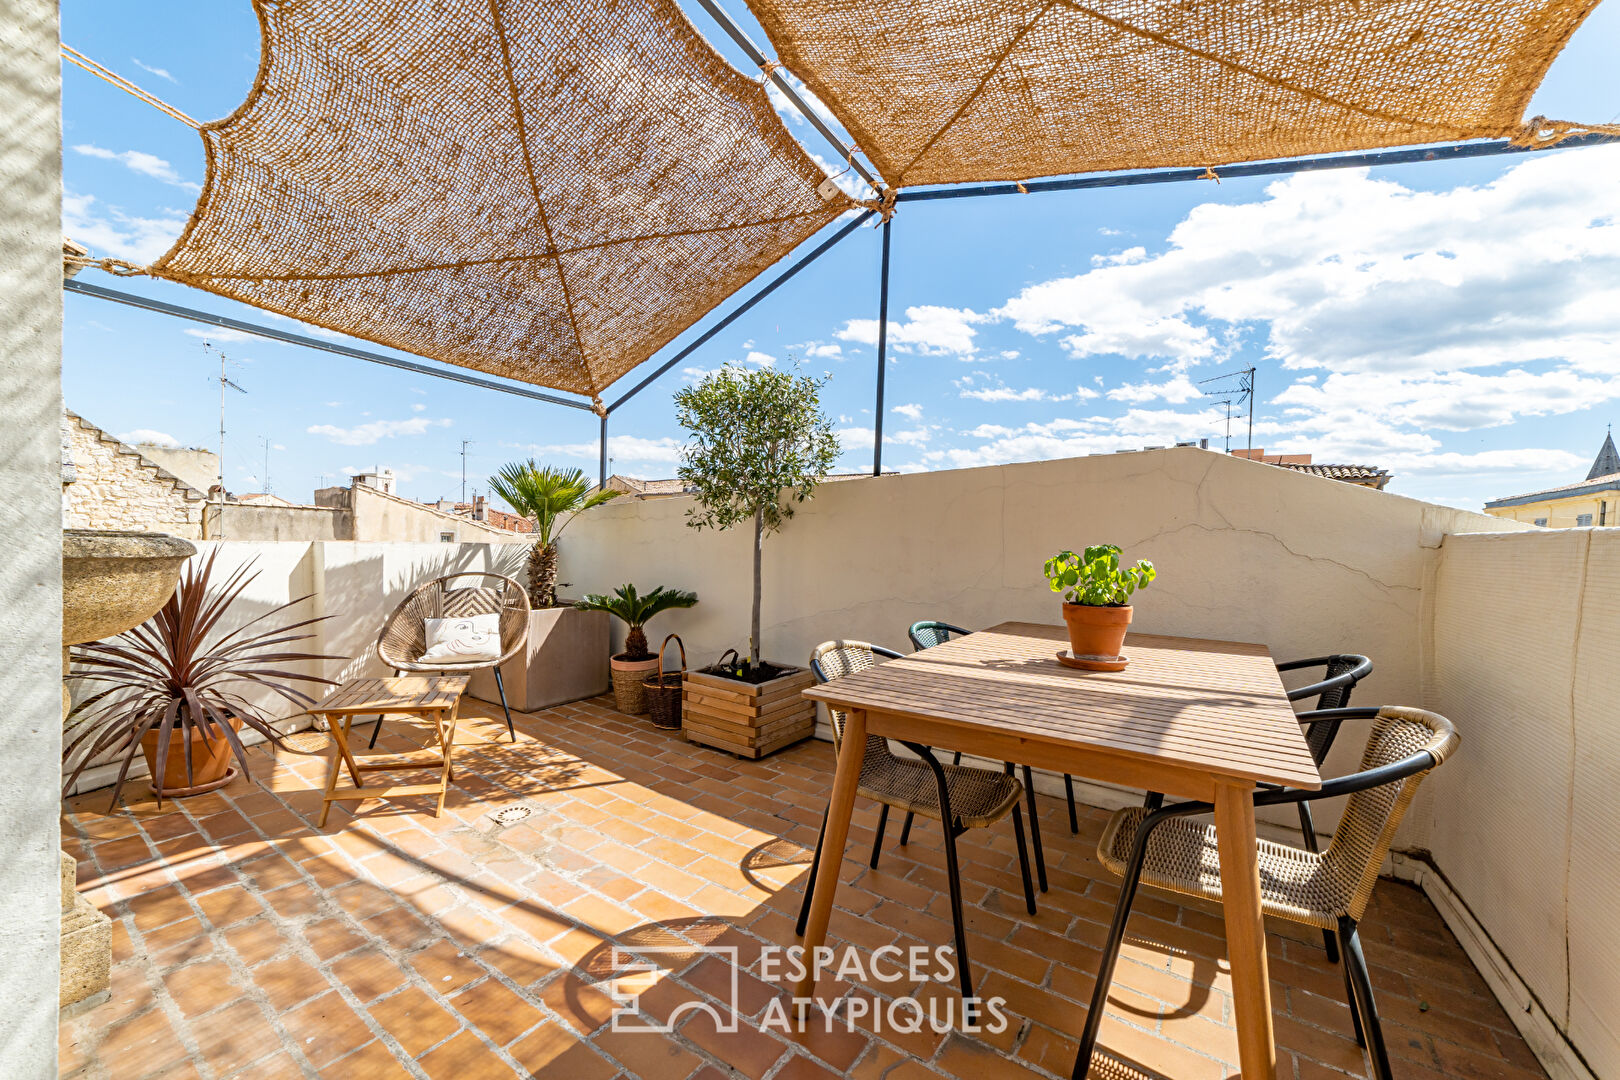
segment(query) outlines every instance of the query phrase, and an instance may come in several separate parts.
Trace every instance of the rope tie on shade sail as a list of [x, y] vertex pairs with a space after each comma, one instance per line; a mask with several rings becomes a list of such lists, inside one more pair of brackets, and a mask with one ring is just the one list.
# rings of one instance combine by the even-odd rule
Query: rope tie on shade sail
[[1206, 165], [1205, 172], [1201, 174], [1195, 179], [1202, 180], [1212, 180], [1220, 185], [1220, 178], [1216, 173], [1211, 165]]
[[130, 81], [105, 67], [64, 43], [59, 43], [62, 57], [71, 63], [141, 100], [162, 112], [194, 129], [201, 128], [200, 122]]
[[1515, 146], [1533, 149], [1550, 148], [1573, 136], [1585, 134], [1620, 135], [1620, 124], [1588, 124], [1550, 119], [1544, 116], [1536, 116], [1520, 125], [1510, 136], [1510, 142]]
[[769, 82], [774, 72], [781, 69], [782, 65], [776, 60], [767, 58], [761, 62], [759, 66], [761, 71], [760, 81], [761, 87]]
[[148, 268], [117, 259], [109, 258], [98, 258], [93, 256], [64, 253], [63, 260], [65, 264], [87, 268], [91, 267], [100, 269], [116, 276], [128, 277], [146, 275]]
[[608, 415], [608, 409], [600, 397], [593, 394], [591, 398], [591, 411], [596, 414], [599, 418], [606, 419]]

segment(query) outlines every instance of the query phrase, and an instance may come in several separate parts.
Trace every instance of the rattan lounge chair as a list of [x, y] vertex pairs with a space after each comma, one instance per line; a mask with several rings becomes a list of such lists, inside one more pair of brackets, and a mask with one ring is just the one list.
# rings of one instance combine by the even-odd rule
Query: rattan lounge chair
[[[1391, 840], [1423, 777], [1453, 753], [1459, 739], [1451, 723], [1442, 716], [1412, 707], [1362, 707], [1301, 713], [1300, 722], [1311, 727], [1353, 720], [1374, 721], [1358, 772], [1324, 782], [1321, 790], [1259, 789], [1253, 797], [1257, 807], [1349, 796], [1343, 815], [1326, 851], [1320, 853], [1263, 840], [1258, 841], [1262, 909], [1267, 914], [1335, 932], [1345, 959], [1345, 979], [1357, 1043], [1368, 1049], [1376, 1080], [1390, 1080], [1390, 1067], [1356, 928], [1369, 902]], [[1188, 802], [1155, 809], [1140, 807], [1115, 812], [1098, 843], [1101, 864], [1124, 879], [1081, 1040], [1073, 1076], [1082, 1078], [1089, 1069], [1110, 982], [1139, 881], [1167, 890], [1220, 901], [1222, 895], [1215, 827], [1189, 818], [1212, 811], [1210, 803]]]
[[[502, 575], [474, 571], [443, 576], [418, 587], [397, 606], [386, 621], [375, 646], [380, 660], [398, 675], [468, 673], [491, 667], [512, 741], [516, 742], [515, 729], [505, 697], [500, 666], [523, 648], [528, 636], [530, 605], [525, 589], [517, 582]], [[426, 650], [426, 618], [455, 618], [488, 613], [500, 614], [501, 654], [498, 660], [456, 664], [421, 664], [419, 659]], [[367, 745], [374, 747], [381, 724], [380, 716]]]
[[[904, 742], [921, 760], [896, 757], [885, 738], [869, 734], [857, 794], [879, 803], [881, 807], [870, 863], [876, 869], [890, 807], [953, 824], [943, 830], [956, 949], [964, 998], [971, 998], [971, 979], [968, 967], [956, 839], [969, 829], [987, 827], [1011, 815], [1028, 913], [1037, 913], [1020, 807], [1024, 788], [1010, 773], [981, 767], [941, 764], [928, 746]], [[900, 654], [865, 642], [840, 640], [822, 643], [811, 654], [810, 665], [817, 679], [823, 683], [876, 666], [879, 657], [895, 660]], [[804, 935], [817, 870], [814, 863], [807, 880], [796, 933]], [[836, 749], [841, 746], [846, 715], [842, 710], [828, 709]], [[817, 863], [825, 830], [825, 816], [817, 845]]]

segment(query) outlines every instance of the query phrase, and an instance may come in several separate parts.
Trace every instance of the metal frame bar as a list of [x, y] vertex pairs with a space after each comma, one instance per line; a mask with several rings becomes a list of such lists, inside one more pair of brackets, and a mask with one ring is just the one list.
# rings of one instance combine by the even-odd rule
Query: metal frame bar
[[[1352, 154], [1289, 159], [1279, 161], [1238, 164], [1218, 168], [1219, 179], [1236, 179], [1334, 169], [1462, 160], [1502, 155], [1535, 153], [1620, 142], [1620, 137], [1593, 133], [1572, 136], [1551, 147], [1536, 148], [1517, 146], [1508, 141], [1476, 142]], [[895, 203], [931, 201], [986, 196], [1034, 194], [1055, 191], [1091, 189], [1193, 181], [1209, 177], [1206, 170], [1191, 168], [1096, 175], [1016, 183], [905, 190], [896, 193]]]
[[849, 222], [696, 339], [665, 362], [605, 409], [610, 414], [616, 410], [737, 319], [874, 215], [875, 211], [867, 210]]
[[881, 472], [886, 364], [886, 336], [890, 270], [890, 247], [892, 219], [883, 221], [882, 234], [878, 330], [877, 349], [876, 394], [874, 416], [874, 453], [873, 476], [880, 476]]
[[745, 31], [713, 0], [697, 0], [700, 5], [763, 72], [768, 70], [771, 80], [819, 133], [829, 142], [858, 174], [875, 190], [882, 191], [886, 186], [882, 180], [856, 159], [850, 151], [861, 152], [859, 146], [844, 143], [808, 104], [788, 81], [782, 77], [780, 66], [769, 60], [747, 35]]
[[446, 370], [300, 334], [280, 330], [70, 279], [63, 282], [64, 290], [253, 335], [290, 344], [298, 345], [430, 376], [449, 380], [531, 399], [592, 412], [590, 403], [560, 397], [524, 387], [508, 385], [457, 370]]

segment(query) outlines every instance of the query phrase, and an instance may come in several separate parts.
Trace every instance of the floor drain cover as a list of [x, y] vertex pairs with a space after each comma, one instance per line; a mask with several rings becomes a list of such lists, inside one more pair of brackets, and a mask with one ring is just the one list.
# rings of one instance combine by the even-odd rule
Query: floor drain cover
[[514, 805], [493, 812], [488, 816], [497, 826], [508, 826], [524, 820], [533, 814], [533, 809], [526, 806]]

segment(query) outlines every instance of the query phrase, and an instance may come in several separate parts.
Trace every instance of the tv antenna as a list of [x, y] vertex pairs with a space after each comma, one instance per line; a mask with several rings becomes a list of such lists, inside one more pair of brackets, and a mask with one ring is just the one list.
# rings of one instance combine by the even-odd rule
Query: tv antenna
[[264, 467], [261, 482], [265, 494], [271, 493], [269, 464], [271, 442], [268, 436], [263, 436], [260, 440], [264, 450]]
[[1248, 406], [1248, 451], [1252, 454], [1254, 388], [1256, 368], [1251, 366], [1199, 381], [1200, 386], [1215, 383], [1222, 384], [1201, 392], [1205, 395], [1221, 399], [1216, 403], [1225, 405], [1227, 413], [1226, 420], [1225, 450], [1230, 453], [1230, 427], [1233, 405]]
[[461, 502], [465, 504], [467, 500], [466, 479], [466, 471], [467, 447], [476, 441], [468, 439], [463, 439], [461, 443], [462, 472], [461, 489]]
[[204, 340], [203, 349], [218, 356], [220, 361], [220, 372], [218, 378], [220, 389], [220, 423], [219, 432], [220, 446], [218, 462], [218, 482], [223, 502], [225, 487], [225, 441], [226, 435], [225, 412], [227, 388], [245, 395], [247, 391], [228, 378], [227, 365], [233, 363], [240, 367], [240, 363], [229, 359], [224, 352], [209, 342]]

